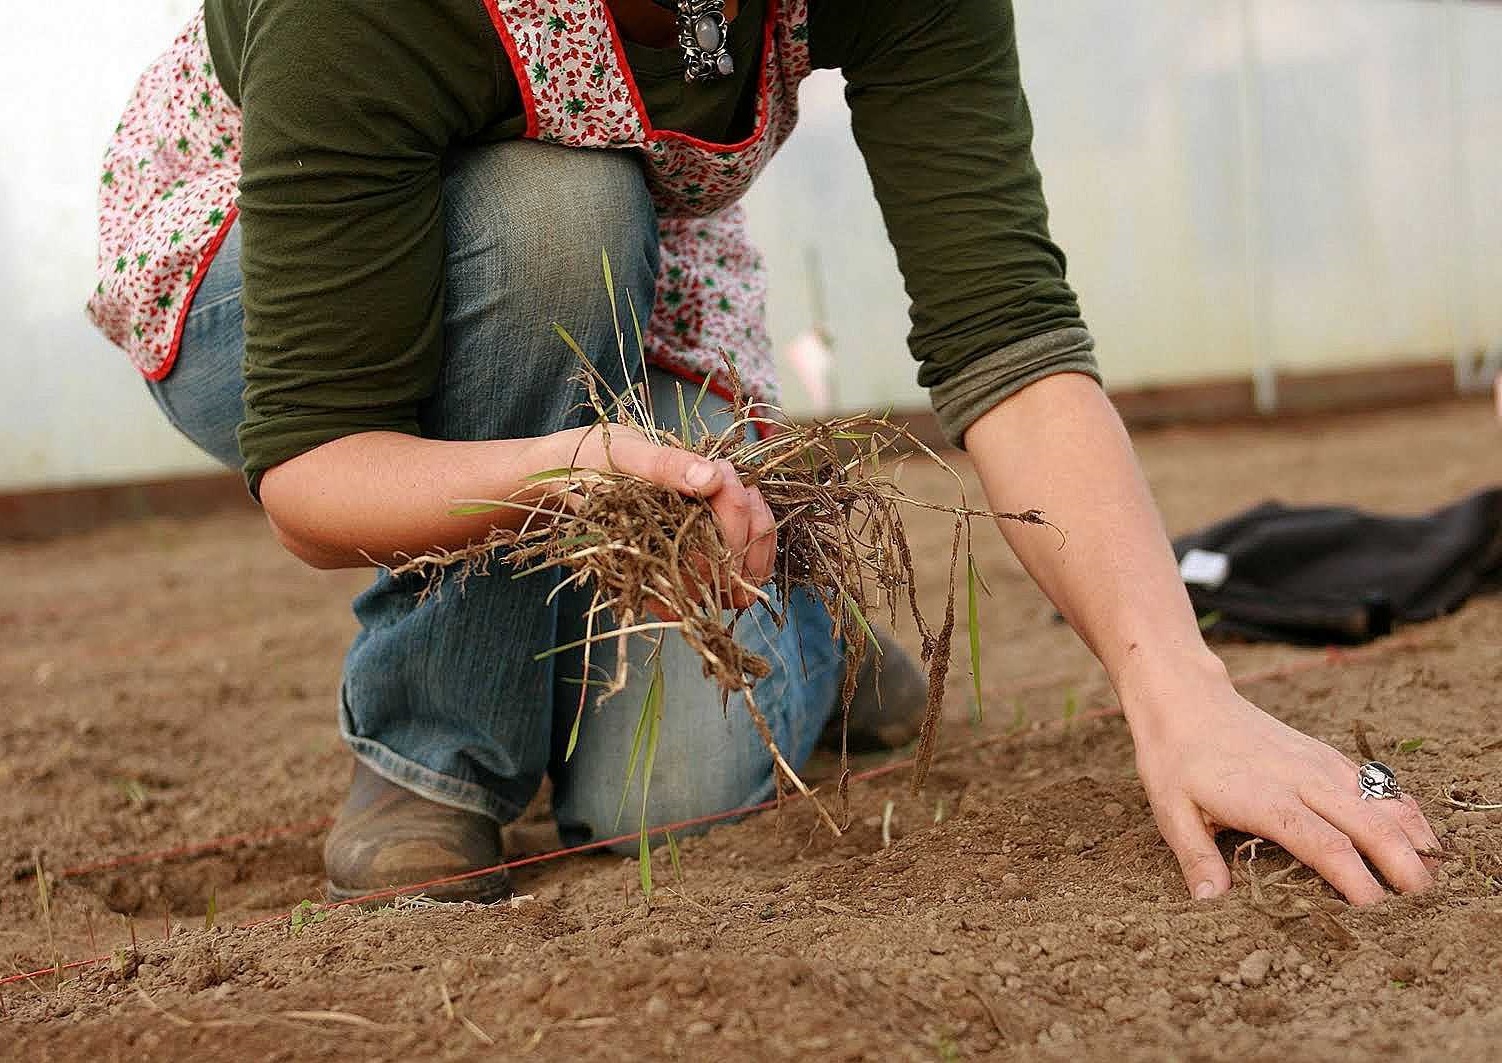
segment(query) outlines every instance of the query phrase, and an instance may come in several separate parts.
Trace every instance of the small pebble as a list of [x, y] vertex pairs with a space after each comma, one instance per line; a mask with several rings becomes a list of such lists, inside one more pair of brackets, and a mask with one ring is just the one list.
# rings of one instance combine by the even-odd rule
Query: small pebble
[[1242, 960], [1238, 968], [1238, 974], [1241, 984], [1254, 987], [1262, 985], [1266, 980], [1272, 966], [1274, 957], [1270, 951], [1265, 949], [1259, 949], [1250, 954]]
[[1407, 983], [1412, 983], [1418, 978], [1418, 971], [1415, 965], [1405, 960], [1399, 960], [1390, 965], [1388, 969], [1388, 975], [1391, 980]]
[[523, 1000], [529, 1002], [534, 1002], [540, 999], [551, 986], [551, 980], [548, 976], [541, 974], [535, 974], [525, 978], [520, 988], [520, 995]]

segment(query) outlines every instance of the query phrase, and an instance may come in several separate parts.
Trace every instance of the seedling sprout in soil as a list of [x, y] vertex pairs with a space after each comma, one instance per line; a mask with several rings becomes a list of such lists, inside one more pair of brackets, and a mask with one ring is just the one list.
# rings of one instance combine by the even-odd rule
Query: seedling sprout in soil
[[[838, 836], [842, 828], [781, 752], [753, 692], [772, 665], [735, 641], [732, 627], [742, 614], [721, 609], [729, 579], [755, 601], [751, 607], [782, 628], [793, 592], [808, 592], [824, 604], [846, 657], [840, 711], [846, 728], [857, 676], [866, 653], [880, 653], [869, 618], [883, 615], [895, 627], [901, 602], [917, 626], [928, 678], [926, 708], [915, 755], [913, 790], [921, 788], [934, 753], [954, 632], [958, 563], [965, 546], [970, 650], [976, 717], [982, 712], [978, 589], [984, 586], [969, 552], [970, 521], [978, 517], [1049, 526], [1040, 511], [997, 514], [969, 507], [962, 480], [944, 460], [890, 417], [861, 414], [812, 423], [791, 423], [778, 408], [746, 398], [733, 360], [728, 358], [720, 378], [732, 396], [729, 426], [714, 431], [699, 412], [707, 381], [691, 404], [680, 388], [677, 398], [678, 432], [657, 426], [646, 385], [638, 383], [617, 395], [564, 328], [553, 327], [581, 361], [580, 380], [609, 458], [611, 428], [638, 432], [654, 443], [729, 462], [745, 485], [758, 487], [776, 521], [777, 549], [772, 582], [755, 588], [739, 578], [741, 558], [727, 548], [707, 502], [620, 472], [571, 467], [542, 471], [509, 498], [458, 500], [454, 512], [466, 515], [509, 509], [526, 514], [519, 529], [496, 529], [470, 546], [403, 559], [393, 572], [424, 574], [435, 588], [446, 569], [459, 565], [459, 579], [488, 574], [498, 555], [516, 577], [559, 565], [568, 573], [555, 590], [585, 585], [592, 589], [584, 639], [546, 651], [540, 658], [582, 647], [584, 672], [566, 755], [571, 757], [591, 689], [597, 706], [626, 686], [627, 640], [675, 631], [702, 658], [705, 677], [716, 680], [726, 709], [730, 694], [738, 692], [773, 760], [779, 799], [791, 788], [810, 799], [825, 825]], [[918, 607], [913, 560], [901, 513], [908, 506], [951, 514], [954, 520], [945, 620], [935, 631]], [[641, 876], [644, 893], [651, 893], [646, 813], [664, 700], [661, 664], [655, 649], [649, 658], [653, 673], [639, 716], [626, 776], [627, 791], [639, 768], [642, 773]], [[899, 489], [889, 474], [910, 453], [921, 454], [954, 477], [960, 504], [946, 505], [915, 498]], [[597, 679], [589, 661], [593, 646], [607, 639], [618, 640], [617, 668], [607, 680]], [[613, 302], [622, 369], [627, 380], [645, 375], [629, 371], [626, 338]], [[840, 795], [848, 824], [848, 753], [842, 740]], [[639, 317], [631, 305], [637, 365], [642, 366]], [[606, 284], [614, 285], [606, 258]]]

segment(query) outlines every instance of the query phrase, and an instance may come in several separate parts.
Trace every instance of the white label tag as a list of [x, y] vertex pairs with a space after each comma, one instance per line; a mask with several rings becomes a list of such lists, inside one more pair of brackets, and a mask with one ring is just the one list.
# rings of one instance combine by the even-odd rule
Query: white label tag
[[1230, 565], [1228, 556], [1222, 553], [1208, 551], [1197, 549], [1189, 549], [1180, 563], [1181, 577], [1185, 583], [1213, 590], [1223, 585], [1229, 575]]

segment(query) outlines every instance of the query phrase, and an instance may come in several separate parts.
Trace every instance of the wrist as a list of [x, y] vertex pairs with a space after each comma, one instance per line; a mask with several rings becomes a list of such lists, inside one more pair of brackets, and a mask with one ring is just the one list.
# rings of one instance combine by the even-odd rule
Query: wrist
[[1225, 663], [1206, 647], [1202, 640], [1196, 639], [1188, 645], [1149, 646], [1138, 645], [1129, 650], [1122, 664], [1111, 671], [1111, 681], [1128, 722], [1134, 729], [1141, 724], [1156, 726], [1165, 724], [1186, 713], [1193, 713], [1208, 700], [1233, 689]]

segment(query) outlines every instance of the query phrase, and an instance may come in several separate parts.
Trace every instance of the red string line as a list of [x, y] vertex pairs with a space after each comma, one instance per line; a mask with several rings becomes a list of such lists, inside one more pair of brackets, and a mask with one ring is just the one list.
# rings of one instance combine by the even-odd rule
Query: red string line
[[168, 860], [248, 846], [282, 837], [311, 833], [331, 827], [334, 821], [332, 816], [226, 836], [176, 847], [142, 852], [65, 868], [57, 873], [59, 878], [71, 878], [130, 865]]
[[[506, 871], [594, 851], [639, 839], [640, 831], [541, 853], [480, 869], [319, 905], [314, 910], [319, 912], [390, 899]], [[62, 870], [62, 877], [167, 858], [211, 852], [281, 836], [311, 832], [332, 824], [332, 818], [323, 819], [219, 838], [197, 844], [130, 855]], [[1377, 658], [1418, 647], [1418, 641], [1401, 635], [1389, 641], [1353, 649], [1327, 648], [1325, 653], [1240, 674], [1232, 679], [1237, 686], [1296, 675], [1326, 667]], [[779, 802], [775, 798], [761, 803], [647, 828], [649, 837], [711, 824], [776, 808]], [[0, 978], [0, 987], [76, 968], [108, 963], [110, 956], [103, 955]], [[1015, 740], [1028, 732], [1021, 731], [988, 736], [940, 753], [933, 759], [942, 760]], [[850, 775], [850, 783], [870, 781], [913, 765], [915, 758], [907, 757]], [[1074, 718], [1080, 721], [1117, 717], [1123, 714], [1118, 704], [1090, 708]], [[234, 930], [251, 929], [288, 919], [284, 912], [235, 925]], [[1072, 721], [1057, 719], [1041, 723], [1031, 731], [1060, 729]], [[787, 805], [804, 799], [796, 791], [782, 798]]]

